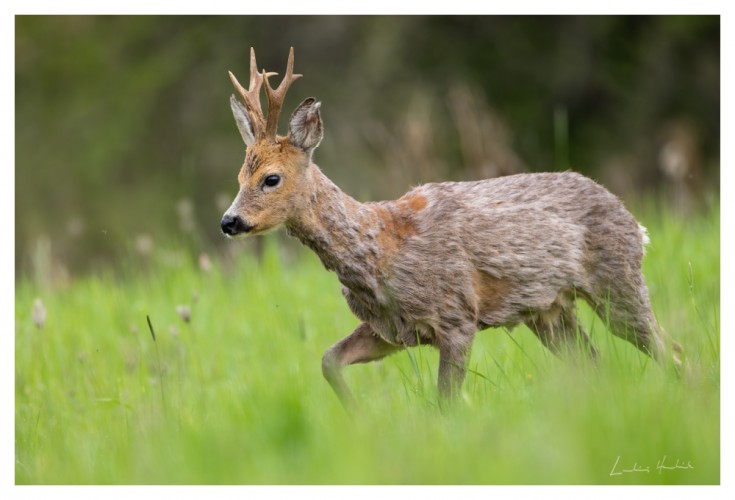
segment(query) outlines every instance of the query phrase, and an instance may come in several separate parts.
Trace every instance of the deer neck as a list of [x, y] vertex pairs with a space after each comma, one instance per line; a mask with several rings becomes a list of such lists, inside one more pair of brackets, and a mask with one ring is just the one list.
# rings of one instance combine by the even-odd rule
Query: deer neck
[[354, 291], [360, 290], [377, 292], [377, 284], [378, 260], [382, 253], [376, 237], [381, 228], [375, 208], [370, 204], [360, 203], [342, 191], [322, 173], [316, 165], [311, 164], [308, 173], [312, 186], [311, 195], [299, 209], [295, 215], [286, 222], [288, 234], [297, 238], [316, 253], [326, 269], [335, 271], [343, 284]]

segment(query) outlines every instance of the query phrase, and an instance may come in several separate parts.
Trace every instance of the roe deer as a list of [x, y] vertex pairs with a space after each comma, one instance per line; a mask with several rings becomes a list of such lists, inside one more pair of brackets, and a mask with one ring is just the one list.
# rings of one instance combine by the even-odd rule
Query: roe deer
[[[243, 103], [232, 96], [229, 103], [246, 147], [245, 161], [239, 173], [239, 192], [220, 222], [222, 231], [229, 237], [260, 234], [281, 225], [318, 255], [326, 269], [337, 272], [348, 306], [362, 323], [348, 336], [327, 350], [321, 362], [324, 376], [345, 406], [355, 405], [341, 372], [346, 365], [374, 361], [407, 347], [427, 343], [439, 349], [438, 390], [443, 397], [454, 396], [462, 385], [474, 333], [489, 327], [509, 327], [524, 322], [547, 348], [558, 354], [569, 341], [578, 338], [592, 356], [595, 352], [585, 331], [576, 321], [575, 297], [583, 297], [609, 325], [612, 331], [659, 361], [673, 349], [673, 362], [679, 366], [678, 346], [667, 339], [656, 323], [641, 266], [647, 234], [616, 196], [590, 179], [574, 172], [522, 174], [474, 182], [450, 182], [421, 185], [394, 201], [360, 203], [340, 190], [312, 161], [312, 155], [324, 136], [319, 101], [308, 97], [292, 112], [287, 136], [277, 136], [277, 123], [286, 92], [299, 75], [293, 74], [293, 51], [291, 47], [284, 79], [275, 91], [268, 82], [273, 73], [258, 72], [253, 48], [250, 54], [250, 86], [246, 91], [230, 72], [230, 78]], [[263, 114], [258, 93], [264, 81], [268, 104], [267, 119]]]

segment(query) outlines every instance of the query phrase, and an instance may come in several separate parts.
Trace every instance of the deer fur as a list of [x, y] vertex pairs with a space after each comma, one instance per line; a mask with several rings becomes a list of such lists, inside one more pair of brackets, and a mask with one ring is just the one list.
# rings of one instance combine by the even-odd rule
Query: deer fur
[[[654, 319], [641, 266], [647, 234], [618, 198], [596, 182], [575, 172], [521, 174], [473, 182], [432, 183], [416, 187], [397, 200], [361, 203], [344, 193], [311, 160], [323, 136], [320, 103], [309, 97], [298, 106], [290, 118], [288, 135], [269, 139], [252, 132], [250, 110], [232, 98], [233, 113], [247, 145], [245, 160], [239, 175], [239, 193], [223, 218], [223, 231], [231, 237], [258, 234], [281, 226], [317, 254], [326, 269], [337, 273], [347, 305], [361, 321], [356, 330], [325, 352], [322, 362], [324, 376], [347, 407], [355, 404], [342, 376], [342, 368], [350, 364], [370, 362], [411, 346], [430, 344], [440, 353], [438, 387], [444, 397], [456, 394], [463, 381], [475, 332], [491, 327], [512, 327], [524, 323], [553, 353], [560, 353], [569, 342], [580, 341], [592, 357], [596, 353], [575, 315], [575, 299], [583, 298], [610, 327], [611, 331], [659, 360], [674, 347], [674, 362], [679, 365], [678, 346], [669, 341]], [[269, 176], [278, 176], [279, 184], [274, 187], [264, 183]]]

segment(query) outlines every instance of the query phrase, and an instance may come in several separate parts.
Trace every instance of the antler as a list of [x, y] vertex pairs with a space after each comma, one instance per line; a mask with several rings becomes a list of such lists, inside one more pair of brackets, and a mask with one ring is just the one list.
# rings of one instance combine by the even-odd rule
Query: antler
[[251, 46], [250, 57], [250, 80], [249, 89], [245, 90], [231, 71], [229, 74], [230, 78], [235, 88], [240, 95], [249, 113], [254, 134], [256, 139], [264, 138], [266, 133], [265, 120], [260, 101], [260, 90], [264, 79], [278, 73], [266, 73], [264, 69], [262, 73], [258, 72], [254, 49]]
[[293, 74], [294, 51], [291, 46], [288, 59], [286, 73], [282, 81], [274, 91], [269, 84], [268, 77], [277, 73], [264, 73], [262, 74], [266, 84], [266, 93], [268, 101], [268, 111], [267, 124], [265, 132], [265, 137], [272, 142], [276, 142], [276, 137], [278, 122], [282, 106], [287, 92], [291, 84], [297, 79], [304, 75], [298, 74]]

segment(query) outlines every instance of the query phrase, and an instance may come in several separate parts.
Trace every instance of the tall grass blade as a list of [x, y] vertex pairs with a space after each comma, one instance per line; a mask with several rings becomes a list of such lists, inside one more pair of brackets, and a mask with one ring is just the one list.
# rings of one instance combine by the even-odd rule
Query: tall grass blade
[[165, 413], [166, 412], [165, 395], [164, 388], [163, 373], [158, 345], [155, 334], [153, 326], [151, 321], [149, 315], [146, 315], [146, 318], [150, 333], [154, 343], [156, 354], [159, 378], [159, 382], [161, 394], [162, 407]]

